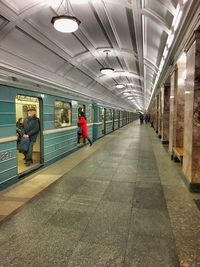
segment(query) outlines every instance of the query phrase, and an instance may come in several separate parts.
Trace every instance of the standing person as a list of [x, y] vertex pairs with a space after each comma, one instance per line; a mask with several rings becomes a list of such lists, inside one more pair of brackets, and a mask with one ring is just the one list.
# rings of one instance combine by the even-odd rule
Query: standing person
[[144, 118], [145, 122], [145, 124], [147, 124], [149, 120], [148, 115], [149, 114], [145, 114]]
[[24, 135], [23, 122], [23, 118], [20, 117], [17, 121], [16, 124], [16, 128], [17, 142], [17, 149], [20, 150], [19, 147], [20, 140], [23, 135]]
[[144, 117], [142, 113], [140, 113], [140, 122], [141, 126], [143, 123]]
[[23, 136], [25, 138], [29, 138], [29, 146], [28, 151], [24, 152], [25, 158], [25, 162], [26, 166], [30, 166], [33, 162], [32, 158], [33, 146], [36, 141], [40, 128], [40, 123], [39, 118], [36, 117], [36, 112], [35, 108], [29, 108], [28, 111], [28, 116], [24, 121], [23, 125], [24, 131], [25, 132]]
[[85, 138], [89, 141], [90, 145], [91, 146], [92, 146], [92, 142], [88, 135], [88, 131], [87, 122], [84, 112], [81, 111], [80, 116], [78, 123], [78, 125], [80, 125], [82, 129], [82, 136], [85, 140]]

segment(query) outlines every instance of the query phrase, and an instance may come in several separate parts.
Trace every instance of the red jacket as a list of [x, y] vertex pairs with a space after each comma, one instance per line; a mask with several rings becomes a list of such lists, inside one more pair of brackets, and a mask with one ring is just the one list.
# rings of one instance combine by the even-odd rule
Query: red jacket
[[86, 119], [82, 116], [81, 116], [78, 122], [79, 126], [80, 125], [82, 129], [82, 134], [83, 138], [89, 137], [88, 136], [88, 130], [87, 123]]

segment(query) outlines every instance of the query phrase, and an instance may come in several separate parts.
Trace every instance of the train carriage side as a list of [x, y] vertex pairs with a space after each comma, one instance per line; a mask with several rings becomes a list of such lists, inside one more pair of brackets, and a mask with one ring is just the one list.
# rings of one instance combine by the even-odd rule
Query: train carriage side
[[123, 112], [121, 109], [119, 112], [119, 127], [120, 129], [123, 125]]
[[111, 108], [106, 108], [105, 111], [105, 119], [106, 117], [105, 125], [105, 129], [106, 127], [105, 132], [107, 134], [108, 134], [112, 132], [113, 130], [113, 109]]
[[[25, 166], [24, 161], [24, 155], [18, 151], [19, 134], [16, 127], [18, 121], [23, 119], [23, 115], [27, 117], [27, 112], [29, 108], [34, 108], [37, 114], [37, 117], [41, 118], [41, 112], [43, 103], [42, 98], [40, 93], [27, 91], [23, 89], [5, 85], [1, 84], [0, 87], [0, 187], [1, 189], [11, 184], [15, 183], [18, 179], [19, 175], [30, 171], [30, 169], [35, 169], [39, 167], [43, 164], [43, 154], [41, 148], [42, 141], [41, 134], [39, 134], [36, 142], [33, 149], [33, 160], [34, 162], [31, 167]], [[40, 125], [41, 129], [42, 129], [43, 125]]]
[[93, 108], [94, 106], [94, 115], [93, 132], [93, 139], [96, 140], [104, 136], [106, 132], [105, 133], [106, 128], [105, 127], [105, 116], [106, 112], [104, 107], [103, 107], [98, 104], [94, 103]]

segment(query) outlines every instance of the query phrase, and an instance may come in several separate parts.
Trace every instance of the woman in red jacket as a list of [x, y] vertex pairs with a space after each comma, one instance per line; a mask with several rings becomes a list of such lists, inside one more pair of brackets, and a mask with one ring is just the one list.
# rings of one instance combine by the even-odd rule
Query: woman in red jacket
[[91, 147], [92, 143], [92, 142], [88, 135], [88, 131], [87, 122], [84, 112], [81, 112], [80, 115], [81, 116], [78, 122], [78, 125], [81, 126], [82, 130], [82, 136], [85, 140], [85, 137], [89, 142]]

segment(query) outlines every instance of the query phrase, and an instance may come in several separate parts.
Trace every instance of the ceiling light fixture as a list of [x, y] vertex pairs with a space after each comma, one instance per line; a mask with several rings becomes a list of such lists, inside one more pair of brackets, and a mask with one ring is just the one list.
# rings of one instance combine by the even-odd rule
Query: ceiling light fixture
[[105, 62], [107, 66], [100, 69], [101, 73], [106, 75], [110, 75], [111, 74], [114, 72], [114, 69], [110, 67], [109, 66], [108, 52], [109, 54], [110, 50], [109, 50], [103, 50], [105, 51], [102, 51], [106, 53]]
[[123, 84], [117, 84], [114, 86], [118, 89], [121, 89], [125, 87], [125, 85]]
[[[69, 8], [71, 5], [69, 0], [62, 0], [57, 10], [56, 11], [57, 14], [62, 5], [64, 6], [65, 13], [62, 15], [52, 17], [51, 22], [56, 30], [64, 33], [68, 33], [75, 32], [78, 28], [81, 22], [79, 19], [74, 16], [69, 12]], [[65, 4], [62, 3], [65, 1]], [[71, 9], [72, 11], [72, 6]]]

